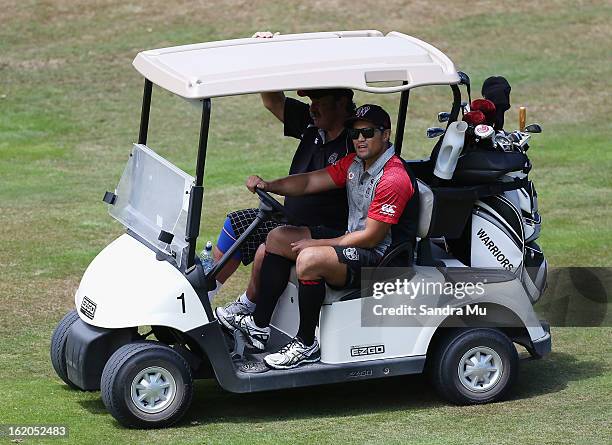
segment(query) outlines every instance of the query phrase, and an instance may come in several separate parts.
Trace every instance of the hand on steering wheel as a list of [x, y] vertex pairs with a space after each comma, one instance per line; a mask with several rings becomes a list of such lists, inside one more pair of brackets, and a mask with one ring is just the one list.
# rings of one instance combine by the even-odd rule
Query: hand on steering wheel
[[275, 213], [279, 213], [285, 217], [290, 218], [284, 206], [274, 198], [267, 192], [259, 188], [255, 188], [255, 191], [259, 197], [260, 201], [268, 207], [270, 207]]
[[265, 181], [260, 177], [256, 175], [251, 175], [253, 176], [248, 177], [245, 186], [254, 194], [256, 189], [266, 190], [268, 186], [267, 182]]
[[247, 188], [252, 192], [257, 194], [262, 204], [272, 210], [272, 214], [281, 215], [284, 219], [291, 220], [291, 215], [288, 214], [284, 206], [274, 198], [267, 192], [264, 190], [268, 187], [268, 183], [258, 176], [254, 175], [249, 177], [246, 182]]

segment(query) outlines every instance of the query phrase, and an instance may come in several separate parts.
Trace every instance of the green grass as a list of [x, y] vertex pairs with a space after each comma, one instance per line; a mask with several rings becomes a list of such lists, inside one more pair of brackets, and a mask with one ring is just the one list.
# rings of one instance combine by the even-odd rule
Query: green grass
[[[515, 394], [510, 400], [492, 405], [465, 407], [450, 406], [440, 401], [420, 376], [245, 395], [228, 394], [211, 381], [198, 382], [192, 407], [184, 420], [178, 426], [160, 431], [133, 431], [121, 429], [108, 415], [97, 393], [75, 392], [60, 384], [45, 364], [46, 354], [41, 354], [38, 363], [32, 363], [4, 380], [8, 400], [3, 409], [2, 422], [30, 422], [69, 425], [70, 441], [76, 443], [97, 443], [108, 439], [116, 443], [142, 443], [154, 440], [160, 443], [276, 443], [288, 441], [299, 443], [374, 443], [381, 440], [387, 443], [465, 443], [466, 436], [475, 444], [538, 441], [545, 443], [605, 443], [610, 430], [609, 417], [610, 401], [608, 389], [612, 383], [610, 371], [610, 329], [586, 329], [554, 328], [555, 350], [545, 361], [523, 361]], [[32, 328], [21, 346], [45, 341], [45, 337]], [[593, 343], [607, 338], [606, 346], [593, 347]], [[5, 359], [18, 360], [16, 355]]]
[[[542, 0], [521, 4], [513, 2], [353, 2], [208, 1], [200, 4], [154, 1], [137, 5], [114, 1], [62, 0], [51, 2], [6, 0], [0, 9], [0, 296], [0, 382], [7, 397], [0, 413], [0, 423], [68, 423], [71, 443], [126, 442], [195, 443], [306, 442], [488, 443], [492, 442], [607, 443], [612, 433], [611, 328], [554, 328], [554, 352], [546, 361], [524, 361], [514, 400], [494, 405], [462, 408], [442, 404], [420, 377], [240, 396], [224, 392], [212, 382], [201, 382], [188, 418], [175, 428], [158, 432], [127, 431], [119, 427], [102, 405], [98, 394], [68, 391], [53, 374], [46, 349], [56, 321], [69, 309], [82, 272], [95, 255], [122, 231], [101, 202], [103, 191], [114, 189], [137, 133], [143, 80], [130, 65], [135, 54], [143, 49], [246, 36], [263, 29], [297, 32], [340, 29], [396, 30], [420, 37], [445, 51], [472, 79], [475, 98], [485, 77], [494, 74], [506, 75], [512, 86], [512, 109], [505, 115], [509, 127], [515, 127], [518, 105], [528, 106], [528, 120], [541, 122], [545, 133], [534, 136], [530, 155], [544, 223], [540, 242], [552, 266], [610, 266], [612, 262], [610, 121], [607, 116], [611, 99], [612, 8], [608, 2]], [[256, 203], [241, 184], [250, 173], [270, 177], [286, 173], [296, 142], [282, 137], [281, 125], [263, 109], [258, 96], [214, 100], [205, 183], [205, 203], [200, 244], [215, 237], [227, 211]], [[155, 88], [149, 137], [150, 146], [190, 174], [194, 170], [199, 122], [197, 109]], [[424, 129], [436, 125], [435, 114], [450, 107], [449, 88], [437, 87], [412, 91], [403, 153], [406, 158], [424, 157], [431, 151], [432, 142], [424, 137]], [[219, 301], [228, 301], [242, 290], [249, 271], [243, 268], [225, 286]], [[380, 97], [357, 93], [356, 102], [377, 101], [396, 114], [398, 96]]]

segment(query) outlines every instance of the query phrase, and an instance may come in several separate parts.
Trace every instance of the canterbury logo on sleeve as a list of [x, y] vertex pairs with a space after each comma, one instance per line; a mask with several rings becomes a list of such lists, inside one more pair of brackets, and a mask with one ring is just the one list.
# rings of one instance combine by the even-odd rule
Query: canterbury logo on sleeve
[[380, 212], [381, 214], [391, 216], [395, 215], [397, 205], [391, 204], [383, 204], [381, 207]]

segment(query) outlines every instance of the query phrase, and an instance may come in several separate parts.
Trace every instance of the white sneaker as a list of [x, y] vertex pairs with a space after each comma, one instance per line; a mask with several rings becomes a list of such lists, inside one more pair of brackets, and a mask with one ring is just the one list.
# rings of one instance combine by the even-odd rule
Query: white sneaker
[[270, 327], [261, 328], [256, 325], [253, 319], [253, 316], [249, 314], [247, 315], [241, 314], [243, 315], [235, 315], [234, 318], [233, 324], [236, 325], [236, 329], [240, 330], [245, 336], [248, 344], [259, 350], [264, 350], [267, 342], [270, 336]]
[[307, 347], [297, 336], [293, 340], [282, 348], [276, 353], [270, 354], [264, 357], [264, 361], [269, 367], [277, 369], [288, 369], [296, 367], [303, 363], [308, 363], [320, 361], [320, 348], [317, 339], [315, 338], [314, 343]]
[[241, 302], [240, 298], [235, 301], [230, 303], [223, 307], [217, 307], [215, 310], [215, 314], [220, 323], [231, 332], [238, 328], [235, 322], [235, 315], [248, 315], [252, 313], [252, 312], [247, 305]]

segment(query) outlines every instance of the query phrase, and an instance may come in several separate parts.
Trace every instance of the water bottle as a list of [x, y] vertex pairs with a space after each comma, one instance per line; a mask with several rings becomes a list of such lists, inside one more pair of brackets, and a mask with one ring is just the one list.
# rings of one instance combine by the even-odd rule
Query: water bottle
[[207, 241], [205, 248], [201, 251], [200, 257], [203, 269], [206, 274], [212, 269], [214, 265], [214, 261], [212, 253], [212, 241]]

